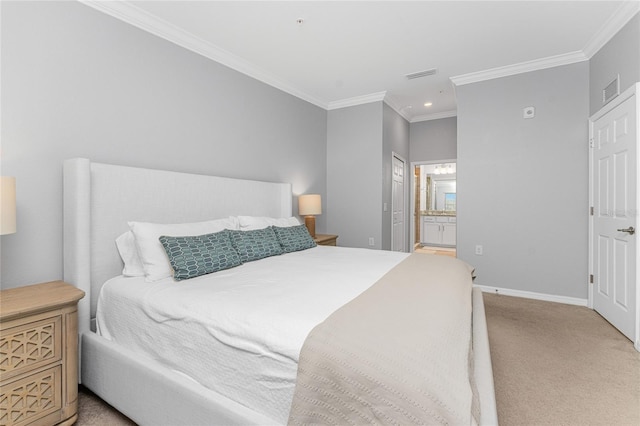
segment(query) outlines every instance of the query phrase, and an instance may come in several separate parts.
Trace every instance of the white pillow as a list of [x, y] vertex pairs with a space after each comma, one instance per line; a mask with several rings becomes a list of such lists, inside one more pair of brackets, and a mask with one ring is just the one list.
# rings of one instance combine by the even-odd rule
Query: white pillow
[[123, 275], [132, 277], [145, 275], [143, 264], [138, 254], [134, 235], [130, 230], [120, 235], [116, 240], [116, 245], [124, 264]]
[[141, 222], [128, 222], [130, 229], [133, 233], [140, 258], [142, 262], [145, 274], [145, 281], [151, 282], [163, 279], [172, 276], [173, 271], [165, 251], [159, 240], [159, 236], [194, 236], [207, 234], [221, 231], [225, 229], [230, 229], [235, 230], [239, 229], [238, 220], [234, 217], [201, 222], [178, 224], [160, 224]]
[[249, 216], [239, 216], [237, 217], [239, 224], [240, 230], [244, 231], [249, 230], [263, 229], [270, 226], [287, 227], [301, 225], [296, 217], [282, 218], [259, 217]]

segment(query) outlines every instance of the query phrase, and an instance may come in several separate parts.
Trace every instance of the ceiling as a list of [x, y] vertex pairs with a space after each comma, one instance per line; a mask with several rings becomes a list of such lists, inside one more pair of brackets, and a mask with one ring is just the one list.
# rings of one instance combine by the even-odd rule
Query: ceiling
[[[82, 1], [88, 5], [153, 33], [328, 110], [382, 99], [410, 122], [456, 115], [455, 85], [587, 60], [640, 9], [638, 1], [575, 1], [237, 1]], [[405, 75], [436, 68], [434, 75], [409, 80]]]

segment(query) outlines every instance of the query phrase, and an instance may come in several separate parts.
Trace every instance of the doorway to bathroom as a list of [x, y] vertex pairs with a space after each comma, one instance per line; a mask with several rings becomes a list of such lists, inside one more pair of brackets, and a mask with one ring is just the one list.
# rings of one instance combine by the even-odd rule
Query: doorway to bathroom
[[412, 196], [412, 203], [413, 219], [411, 226], [412, 247], [414, 251], [456, 256], [457, 220], [456, 161], [452, 160], [444, 161], [411, 163], [414, 174]]

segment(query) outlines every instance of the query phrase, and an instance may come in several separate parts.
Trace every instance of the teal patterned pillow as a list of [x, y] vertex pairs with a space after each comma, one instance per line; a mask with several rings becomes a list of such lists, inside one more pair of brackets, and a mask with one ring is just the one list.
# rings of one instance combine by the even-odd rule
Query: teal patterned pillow
[[197, 236], [174, 237], [162, 235], [159, 239], [166, 252], [174, 272], [174, 279], [178, 281], [195, 277], [238, 266], [242, 263], [239, 255], [233, 247], [228, 230], [224, 230], [220, 232]]
[[262, 229], [243, 231], [235, 230], [229, 231], [233, 245], [239, 255], [242, 262], [252, 261], [275, 255], [279, 255], [283, 253], [281, 246], [272, 228], [270, 227]]
[[283, 227], [278, 227], [274, 226], [272, 227], [284, 252], [286, 253], [303, 250], [315, 247], [317, 245], [309, 233], [307, 227], [304, 225], [297, 225], [299, 226]]

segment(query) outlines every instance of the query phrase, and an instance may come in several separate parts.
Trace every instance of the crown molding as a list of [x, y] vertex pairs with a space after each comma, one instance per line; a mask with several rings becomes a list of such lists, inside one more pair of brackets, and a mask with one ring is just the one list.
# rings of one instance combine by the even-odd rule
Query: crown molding
[[360, 105], [374, 102], [383, 101], [386, 95], [386, 91], [371, 94], [354, 97], [336, 101], [329, 102], [329, 103], [326, 109], [331, 110]]
[[[326, 102], [296, 88], [286, 82], [225, 50], [221, 49], [182, 29], [149, 13], [126, 1], [78, 0], [80, 3], [169, 41], [282, 91], [326, 110], [330, 110], [359, 105], [383, 100], [401, 116], [411, 122], [425, 121], [456, 116], [457, 112], [451, 111], [421, 116], [411, 117], [391, 99], [386, 96], [386, 91], [330, 102]], [[574, 52], [452, 77], [450, 79], [454, 87], [467, 84], [565, 65], [581, 62], [589, 59], [617, 33], [640, 9], [640, 0], [630, 0], [623, 2], [581, 51]]]
[[492, 79], [505, 77], [518, 74], [546, 69], [564, 65], [567, 65], [588, 60], [585, 54], [581, 51], [578, 51], [569, 53], [511, 65], [460, 75], [449, 78], [455, 86], [458, 86]]
[[587, 58], [591, 58], [633, 18], [640, 10], [640, 1], [636, 0], [623, 2], [614, 13], [603, 25], [595, 35], [590, 39], [582, 50]]
[[151, 14], [126, 1], [78, 0], [83, 4], [173, 43], [217, 62], [232, 69], [324, 109], [328, 107], [327, 103], [317, 98], [299, 90], [271, 74], [265, 72], [249, 62], [211, 44], [194, 35]]
[[340, 100], [328, 103], [299, 90], [287, 83], [261, 70], [249, 62], [238, 57], [225, 50], [221, 49], [182, 29], [154, 15], [149, 13], [126, 1], [77, 0], [81, 3], [124, 22], [176, 44], [262, 82], [324, 109], [329, 110], [364, 104], [383, 100], [387, 91]]
[[509, 76], [527, 72], [540, 70], [589, 60], [598, 51], [634, 17], [640, 10], [640, 1], [636, 0], [630, 0], [622, 3], [613, 14], [590, 40], [582, 50], [521, 63], [456, 76], [450, 78], [455, 87], [456, 86]]
[[452, 110], [450, 111], [445, 111], [432, 114], [417, 116], [413, 117], [410, 121], [410, 123], [420, 122], [453, 117], [457, 117], [457, 110]]
[[404, 108], [400, 107], [396, 100], [396, 99], [389, 95], [384, 96], [384, 102], [398, 114], [407, 121], [410, 122], [411, 120], [411, 116], [407, 114], [406, 109], [408, 108]]

